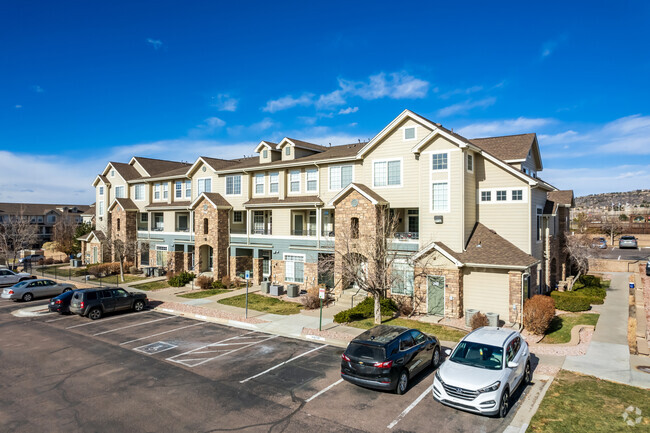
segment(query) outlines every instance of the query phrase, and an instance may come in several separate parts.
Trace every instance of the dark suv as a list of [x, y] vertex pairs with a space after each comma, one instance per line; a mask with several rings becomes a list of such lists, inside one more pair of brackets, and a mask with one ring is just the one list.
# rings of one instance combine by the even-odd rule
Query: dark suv
[[101, 289], [87, 289], [75, 291], [70, 304], [70, 312], [83, 316], [87, 316], [94, 321], [100, 318], [105, 314], [116, 311], [133, 310], [138, 312], [143, 310], [146, 305], [148, 300], [145, 294], [128, 292], [120, 288], [103, 288]]
[[439, 341], [435, 337], [427, 335], [415, 329], [397, 326], [379, 325], [361, 334], [352, 340], [342, 355], [341, 370], [341, 377], [345, 380], [358, 385], [375, 389], [392, 390], [401, 395], [408, 389], [409, 379], [430, 366], [437, 367], [440, 361], [441, 351]]

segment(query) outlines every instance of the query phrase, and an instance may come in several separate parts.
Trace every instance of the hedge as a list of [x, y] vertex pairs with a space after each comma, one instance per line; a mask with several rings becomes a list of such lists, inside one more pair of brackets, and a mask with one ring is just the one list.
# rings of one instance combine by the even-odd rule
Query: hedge
[[551, 296], [555, 302], [555, 308], [564, 311], [575, 312], [586, 311], [590, 309], [591, 302], [594, 298], [579, 295], [576, 291], [570, 292], [564, 292], [552, 291]]
[[180, 287], [184, 286], [194, 279], [195, 275], [190, 272], [181, 272], [174, 275], [169, 278], [168, 284], [173, 287]]
[[[345, 323], [362, 320], [367, 318], [374, 317], [374, 297], [368, 297], [353, 308], [339, 312], [334, 317], [334, 321], [337, 323]], [[394, 313], [398, 310], [398, 306], [392, 299], [386, 298], [382, 298], [380, 301], [381, 316], [385, 316]]]

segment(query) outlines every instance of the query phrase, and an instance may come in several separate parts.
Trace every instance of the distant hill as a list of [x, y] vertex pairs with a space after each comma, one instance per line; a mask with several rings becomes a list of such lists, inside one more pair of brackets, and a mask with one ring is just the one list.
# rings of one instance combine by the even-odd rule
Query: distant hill
[[576, 208], [592, 208], [612, 206], [612, 202], [616, 207], [617, 205], [626, 206], [650, 207], [650, 189], [645, 189], [639, 190], [625, 192], [605, 193], [588, 195], [575, 198], [575, 202]]

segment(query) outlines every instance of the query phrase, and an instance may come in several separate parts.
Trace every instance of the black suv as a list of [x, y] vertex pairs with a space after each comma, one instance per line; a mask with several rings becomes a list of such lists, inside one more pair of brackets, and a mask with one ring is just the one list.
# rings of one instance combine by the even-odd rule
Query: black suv
[[392, 390], [401, 395], [407, 391], [409, 379], [430, 366], [437, 367], [440, 361], [441, 351], [439, 341], [435, 337], [427, 335], [415, 329], [397, 326], [379, 325], [361, 334], [352, 340], [342, 355], [341, 370], [341, 377], [345, 380], [358, 385], [375, 389]]
[[148, 300], [145, 294], [128, 292], [120, 288], [104, 288], [100, 289], [85, 289], [75, 291], [70, 304], [70, 312], [84, 316], [88, 316], [91, 320], [96, 320], [100, 318], [106, 313], [127, 310], [142, 311], [147, 304]]

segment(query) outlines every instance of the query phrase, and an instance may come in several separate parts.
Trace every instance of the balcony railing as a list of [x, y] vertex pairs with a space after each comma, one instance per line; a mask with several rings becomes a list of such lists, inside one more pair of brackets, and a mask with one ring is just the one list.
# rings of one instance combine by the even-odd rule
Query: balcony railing
[[237, 228], [235, 229], [231, 228], [230, 230], [230, 234], [246, 234], [246, 229], [244, 228]]
[[419, 240], [419, 232], [399, 232], [395, 233], [395, 239], [401, 241]]
[[294, 236], [316, 236], [316, 230], [312, 229], [304, 229], [302, 230], [292, 230], [291, 234]]
[[254, 228], [251, 230], [251, 234], [258, 235], [271, 235], [272, 233], [272, 229], [270, 228]]
[[176, 232], [188, 232], [190, 231], [188, 227], [177, 227], [176, 230]]

